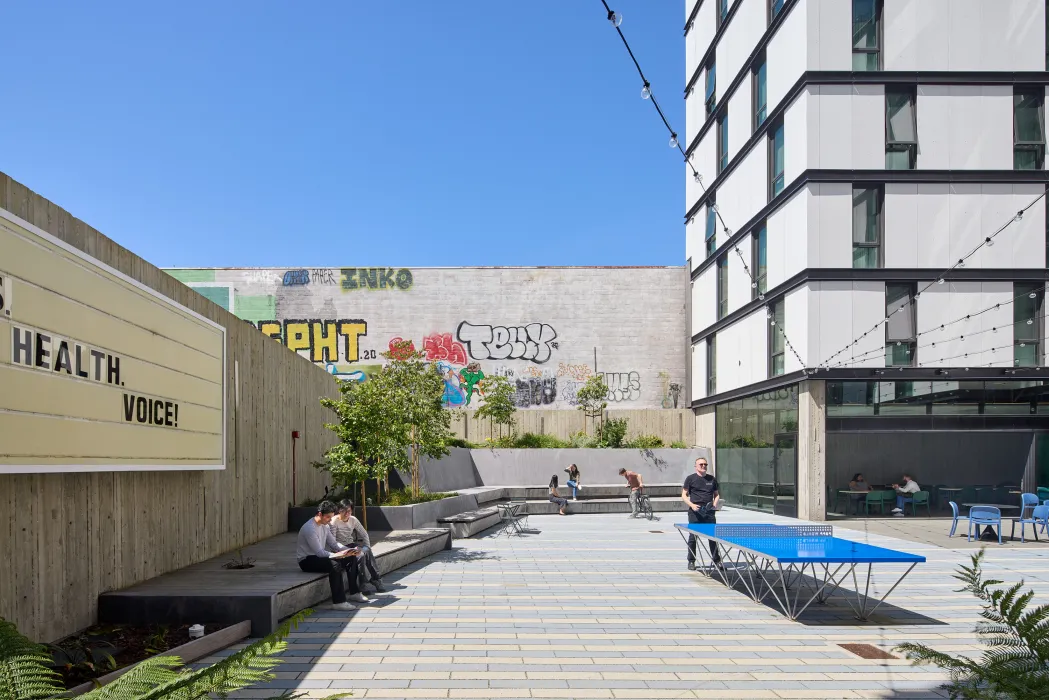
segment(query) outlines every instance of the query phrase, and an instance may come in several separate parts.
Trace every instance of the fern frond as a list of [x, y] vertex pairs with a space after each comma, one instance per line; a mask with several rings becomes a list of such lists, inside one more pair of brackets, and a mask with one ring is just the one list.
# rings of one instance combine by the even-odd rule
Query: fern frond
[[57, 675], [49, 666], [51, 659], [42, 646], [35, 644], [19, 632], [14, 624], [0, 616], [0, 700], [36, 700], [50, 697], [64, 690]]
[[183, 666], [182, 660], [177, 656], [156, 656], [144, 660], [110, 683], [92, 690], [80, 696], [80, 700], [127, 700], [147, 693], [155, 687], [168, 683], [180, 677], [179, 668]]

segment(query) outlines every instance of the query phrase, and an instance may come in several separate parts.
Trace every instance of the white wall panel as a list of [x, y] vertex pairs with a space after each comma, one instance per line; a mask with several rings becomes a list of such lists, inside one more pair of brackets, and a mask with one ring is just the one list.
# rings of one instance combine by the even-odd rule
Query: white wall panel
[[785, 186], [789, 186], [808, 166], [808, 158], [810, 137], [809, 132], [809, 111], [813, 106], [809, 103], [812, 98], [807, 89], [791, 104], [787, 108], [784, 116]]
[[[923, 365], [943, 364], [953, 366], [1012, 366], [1012, 348], [1001, 348], [1010, 345], [1013, 337], [1013, 307], [1010, 303], [1013, 298], [1013, 285], [1009, 282], [949, 282], [942, 285], [933, 285], [921, 294], [918, 300], [917, 331], [922, 334], [919, 338], [918, 362]], [[919, 291], [927, 283], [919, 283]], [[961, 320], [967, 315], [972, 317], [967, 320]], [[999, 303], [1001, 308], [992, 308]]]
[[736, 156], [742, 147], [752, 135], [752, 93], [749, 82], [744, 82], [730, 99], [728, 108], [729, 130], [729, 147], [728, 151], [730, 160]]
[[[949, 85], [918, 85], [917, 90], [916, 116], [918, 135], [918, 166], [925, 169], [951, 169], [950, 129], [945, 127], [950, 124], [952, 100]], [[880, 144], [884, 150], [884, 140]]]
[[[736, 11], [717, 46], [716, 57], [718, 68], [718, 95], [719, 99], [743, 67], [751, 52], [765, 32], [766, 0], [734, 0], [739, 6]], [[748, 84], [744, 83], [740, 89], [744, 89]]]
[[[851, 3], [844, 0], [808, 0], [807, 24], [808, 36], [808, 68], [812, 70], [835, 71], [849, 71], [852, 66], [852, 23]], [[805, 8], [800, 4], [793, 12], [800, 13]]]
[[[1041, 268], [1046, 267], [1049, 263], [1046, 259], [1046, 232], [1047, 228], [1045, 199], [1044, 199], [1025, 212], [1020, 222], [1014, 222], [994, 239], [996, 248], [1001, 247], [1011, 251], [1011, 262], [1003, 267], [1019, 267]], [[1012, 205], [996, 225], [988, 221], [983, 222], [988, 235], [1004, 223], [1009, 216], [1029, 206], [1044, 190], [1044, 186], [1039, 184], [1013, 184]]]
[[824, 169], [847, 169], [852, 167], [852, 95], [853, 89], [851, 85], [823, 85], [813, 87], [814, 93], [809, 99], [812, 109], [818, 113], [819, 130], [809, 135], [818, 143], [818, 167]]
[[[822, 363], [833, 353], [837, 352], [852, 340], [852, 281], [825, 281], [811, 284], [815, 294], [815, 307], [816, 313], [814, 321], [818, 331], [817, 363]], [[831, 361], [834, 363], [841, 362], [843, 358], [840, 354]]]
[[[981, 184], [953, 183], [950, 188], [949, 205], [950, 229], [948, 265], [953, 265], [966, 253], [972, 250], [983, 231], [981, 217], [982, 209]], [[976, 267], [976, 261], [966, 263]]]
[[875, 324], [884, 319], [885, 303], [884, 283], [879, 281], [825, 282], [818, 283], [818, 300], [816, 304], [820, 344], [817, 362], [823, 362], [864, 334], [869, 333], [845, 352], [829, 360], [832, 365], [853, 360], [855, 365], [877, 367], [884, 366], [884, 327], [871, 331]]
[[718, 332], [717, 337], [717, 389], [718, 393], [735, 389], [767, 378], [767, 331], [768, 327], [766, 312], [763, 307]]
[[880, 85], [856, 85], [853, 89], [851, 120], [852, 120], [852, 153], [853, 161], [850, 167], [856, 169], [883, 169], [885, 163], [884, 146], [885, 124], [885, 106], [884, 87]]
[[927, 234], [923, 231], [919, 231], [918, 220], [918, 185], [907, 183], [887, 183], [884, 187], [885, 197], [883, 211], [884, 230], [883, 241], [883, 266], [887, 268], [914, 268], [919, 266], [918, 257], [918, 238]]
[[947, 15], [939, 19], [946, 22], [949, 28], [949, 70], [977, 71], [990, 69], [981, 51], [982, 41], [981, 33], [982, 10], [985, 0], [952, 0]]
[[698, 218], [686, 223], [685, 230], [685, 255], [686, 261], [691, 259], [690, 273], [696, 269], [705, 259], [704, 237], [704, 228], [701, 221]]
[[[700, 61], [710, 45], [716, 31], [715, 7], [717, 3], [704, 1], [697, 15], [692, 28], [686, 36], [686, 82], [694, 73]], [[703, 76], [696, 82], [697, 88], [696, 92], [700, 97], [700, 103], [702, 103], [702, 94]]]
[[[916, 70], [918, 55], [916, 39], [920, 31], [916, 23], [917, 17], [917, 5], [930, 2], [930, 0], [883, 0], [882, 22], [883, 45], [882, 60], [884, 69], [889, 71], [902, 70]], [[943, 49], [947, 48], [945, 43]]]
[[[848, 183], [819, 183], [816, 200], [819, 215], [808, 233], [816, 242], [816, 257], [812, 259], [811, 266], [827, 268], [852, 268], [852, 236], [851, 232], [852, 212], [852, 185]], [[800, 238], [803, 234], [799, 231], [796, 235]]]
[[693, 288], [692, 305], [693, 315], [691, 328], [693, 333], [697, 333], [712, 325], [716, 319], [716, 307], [717, 303], [716, 290], [716, 266], [712, 265], [708, 268], [695, 280]]
[[734, 232], [755, 216], [767, 203], [767, 163], [768, 151], [766, 143], [759, 143], [731, 173], [717, 191], [717, 201], [720, 212], [726, 224]]
[[729, 313], [733, 312], [751, 301], [751, 280], [744, 266], [744, 259], [747, 266], [751, 266], [751, 237], [747, 235], [737, 242], [737, 246], [743, 258], [732, 249], [727, 252], [728, 259]]
[[917, 240], [917, 262], [919, 267], [935, 267], [944, 268], [949, 267], [950, 253], [949, 247], [950, 235], [950, 185], [946, 183], [917, 184], [918, 199], [917, 206], [918, 223], [916, 228], [919, 233]]
[[[885, 318], [885, 283], [880, 281], [857, 281], [853, 283], [852, 302], [852, 338], [858, 338]], [[864, 356], [863, 366], [884, 366], [884, 351], [885, 331], [883, 325], [858, 341], [850, 352]]]
[[767, 107], [769, 114], [776, 108], [805, 71], [808, 39], [816, 36], [808, 33], [806, 7], [814, 0], [801, 0], [789, 14], [766, 48], [767, 70], [766, 74], [767, 96]]
[[692, 346], [691, 396], [695, 399], [707, 397], [707, 378], [706, 353], [707, 344], [705, 339]]
[[[708, 186], [713, 182], [716, 176], [716, 129], [709, 129], [692, 154], [692, 162], [694, 166], [704, 178], [704, 184]], [[686, 167], [686, 201], [689, 208], [698, 200], [703, 193], [703, 187], [695, 182], [691, 174], [691, 168]]]
[[767, 219], [767, 288], [772, 289], [806, 268], [807, 252], [805, 243], [808, 229], [809, 202], [812, 198], [811, 189], [817, 185], [811, 185], [801, 190]]
[[[807, 285], [802, 285], [785, 295], [784, 302], [785, 306], [784, 317], [787, 338], [793, 348], [808, 366], [814, 365], [819, 360], [811, 361], [809, 357], [810, 351], [808, 343], [809, 328], [810, 291]], [[800, 370], [802, 366], [789, 346], [785, 348], [784, 372], [789, 373]]]
[[884, 169], [884, 87], [879, 85], [823, 85], [809, 87], [808, 108], [813, 116], [808, 123], [808, 138], [811, 143], [807, 167], [827, 169]]

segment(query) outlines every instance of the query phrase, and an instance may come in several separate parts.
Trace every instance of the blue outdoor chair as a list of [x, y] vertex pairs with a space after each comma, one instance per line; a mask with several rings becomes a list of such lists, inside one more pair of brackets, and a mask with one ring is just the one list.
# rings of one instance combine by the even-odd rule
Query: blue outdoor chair
[[1039, 505], [1040, 502], [1037, 495], [1033, 493], [1021, 493], [1021, 508], [1020, 517], [1024, 518], [1029, 516], [1029, 512], [1035, 507]]
[[960, 519], [968, 519], [968, 516], [960, 515], [959, 508], [956, 502], [952, 501], [949, 501], [953, 516], [953, 522], [949, 533], [949, 537], [953, 537]]
[[1029, 517], [1023, 517], [1013, 520], [1011, 532], [1011, 538], [1015, 533], [1015, 526], [1018, 521], [1021, 525], [1021, 541], [1025, 543], [1024, 532], [1026, 524], [1032, 524], [1035, 540], [1038, 541], [1038, 525], [1041, 524], [1044, 529], [1049, 522], [1049, 505], [1040, 505], [1034, 507]]
[[1001, 527], [1001, 514], [999, 508], [991, 506], [974, 506], [970, 508], [969, 517], [968, 541], [972, 541], [973, 537], [973, 528], [976, 527], [977, 535], [979, 538], [980, 533], [979, 531], [981, 526], [997, 526], [996, 530], [998, 535], [999, 544], [1002, 544]]

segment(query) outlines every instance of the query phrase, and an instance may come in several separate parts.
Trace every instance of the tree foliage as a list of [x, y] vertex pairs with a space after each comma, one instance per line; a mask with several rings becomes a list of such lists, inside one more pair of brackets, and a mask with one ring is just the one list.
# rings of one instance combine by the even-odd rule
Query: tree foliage
[[382, 354], [387, 363], [361, 383], [347, 382], [340, 387], [341, 396], [338, 400], [322, 399], [322, 403], [338, 416], [340, 422], [326, 425], [339, 437], [340, 443], [328, 451], [326, 468], [337, 478], [347, 483], [385, 476], [391, 468], [410, 471], [412, 476], [412, 493], [417, 496], [421, 485], [419, 466], [420, 457], [438, 458], [448, 453], [446, 444], [453, 436], [450, 430], [451, 413], [443, 408], [444, 381], [435, 364], [426, 363], [422, 352], [416, 351], [411, 342], [402, 341], [392, 344], [390, 351]]
[[1021, 592], [1023, 581], [1007, 588], [992, 588], [1003, 584], [998, 580], [983, 580], [981, 565], [985, 553], [982, 549], [971, 558], [971, 566], [962, 566], [954, 577], [966, 585], [959, 590], [971, 593], [984, 604], [981, 616], [985, 620], [977, 625], [976, 631], [987, 648], [979, 660], [939, 652], [923, 644], [907, 643], [895, 647], [916, 663], [931, 663], [950, 672], [951, 682], [942, 686], [954, 698], [973, 700], [995, 699], [1038, 700], [1049, 698], [1049, 606], [1043, 605], [1027, 610], [1033, 596], [1033, 591]]
[[586, 417], [593, 419], [599, 417], [607, 406], [608, 389], [604, 383], [603, 376], [599, 374], [590, 376], [578, 391], [576, 397], [578, 404], [577, 408], [582, 411]]
[[[271, 670], [281, 662], [277, 655], [286, 648], [285, 639], [291, 630], [313, 611], [306, 610], [293, 616], [275, 632], [212, 665], [197, 669], [186, 669], [178, 656], [155, 656], [143, 661], [112, 682], [79, 696], [84, 700], [202, 700], [213, 695], [224, 697], [230, 693], [275, 678]], [[64, 692], [56, 673], [49, 668], [50, 658], [43, 647], [35, 644], [21, 634], [13, 623], [0, 618], [0, 700], [43, 700]], [[328, 698], [346, 697], [344, 693], [333, 695]]]
[[492, 423], [499, 426], [499, 436], [502, 437], [504, 433], [503, 428], [508, 428], [511, 434], [515, 421], [516, 406], [513, 401], [515, 390], [506, 376], [491, 376], [481, 381], [484, 392], [485, 402], [476, 412], [476, 418], [487, 419]]

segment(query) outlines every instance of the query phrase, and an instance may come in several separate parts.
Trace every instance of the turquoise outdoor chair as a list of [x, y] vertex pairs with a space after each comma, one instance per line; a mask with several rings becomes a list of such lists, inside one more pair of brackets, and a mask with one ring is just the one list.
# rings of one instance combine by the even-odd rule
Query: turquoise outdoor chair
[[904, 513], [908, 504], [912, 507], [912, 515], [916, 516], [917, 505], [925, 505], [927, 511], [927, 515], [931, 515], [930, 504], [930, 493], [927, 491], [917, 491], [912, 496], [912, 501], [904, 503]]
[[1035, 540], [1038, 541], [1038, 525], [1041, 524], [1044, 530], [1049, 523], [1049, 506], [1045, 505], [1034, 506], [1029, 517], [1023, 517], [1012, 520], [1011, 539], [1015, 534], [1015, 525], [1019, 522], [1021, 525], [1021, 541], [1025, 542], [1024, 532], [1026, 524], [1032, 524]]
[[882, 491], [871, 491], [866, 495], [865, 502], [865, 514], [870, 516], [871, 508], [876, 506], [881, 514], [885, 513], [884, 507], [886, 502], [883, 494], [892, 492]]
[[968, 516], [960, 515], [959, 508], [956, 502], [952, 501], [949, 501], [953, 516], [953, 522], [949, 533], [949, 537], [953, 537], [956, 531], [957, 526], [960, 519], [968, 519]]

